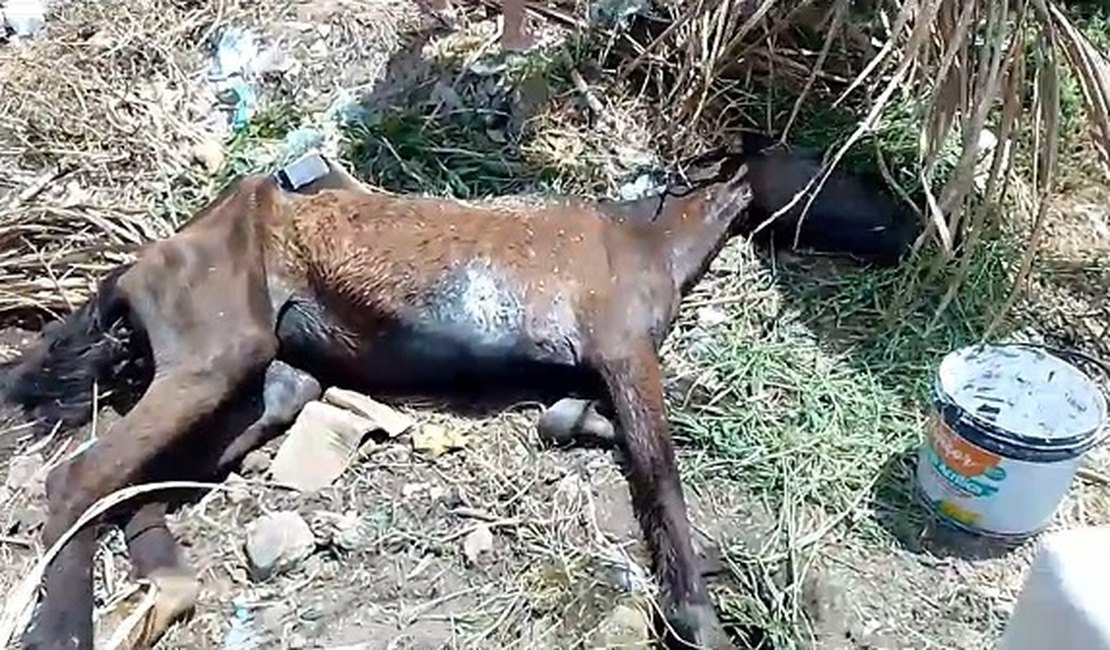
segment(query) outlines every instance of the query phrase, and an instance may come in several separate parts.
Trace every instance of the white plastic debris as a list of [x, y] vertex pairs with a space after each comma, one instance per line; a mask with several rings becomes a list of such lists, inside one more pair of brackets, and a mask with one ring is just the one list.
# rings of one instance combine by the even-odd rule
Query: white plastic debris
[[46, 5], [42, 0], [7, 0], [0, 8], [0, 36], [5, 32], [11, 32], [16, 39], [33, 37], [42, 29], [45, 24]]
[[[977, 191], [981, 193], [985, 190], [998, 142], [996, 135], [987, 128], [979, 132], [976, 151], [977, 157], [974, 172], [974, 184]], [[998, 172], [1005, 173], [1005, 161]]]
[[494, 546], [494, 538], [491, 529], [485, 524], [479, 524], [465, 538], [463, 544], [463, 552], [469, 564], [473, 566], [479, 563], [483, 555], [492, 551]]
[[643, 173], [631, 181], [624, 184], [618, 188], [617, 194], [619, 199], [625, 201], [630, 201], [640, 199], [656, 192], [659, 188], [659, 184], [653, 176], [649, 173]]
[[278, 45], [274, 44], [265, 50], [261, 48], [258, 36], [252, 30], [230, 25], [223, 29], [215, 45], [215, 51], [209, 67], [208, 78], [214, 85], [217, 96], [222, 98], [224, 102], [234, 107], [231, 122], [236, 131], [246, 125], [257, 104], [255, 93], [250, 83], [254, 77], [267, 71], [281, 70], [285, 64]]
[[1110, 526], [1083, 528], [1057, 532], [1046, 535], [1030, 569], [1007, 628], [997, 650], [1110, 650], [1110, 567], [1105, 560], [1107, 550], [1110, 546]]
[[237, 75], [249, 75], [252, 71], [251, 64], [259, 55], [258, 39], [252, 31], [237, 27], [227, 27], [221, 33], [216, 45], [213, 62], [209, 72], [209, 78], [213, 80], [225, 80]]

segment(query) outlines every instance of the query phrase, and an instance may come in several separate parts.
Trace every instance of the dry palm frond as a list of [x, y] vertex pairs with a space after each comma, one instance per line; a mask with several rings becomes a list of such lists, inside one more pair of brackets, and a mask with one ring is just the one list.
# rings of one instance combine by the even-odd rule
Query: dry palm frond
[[52, 12], [43, 37], [0, 49], [0, 178], [17, 187], [30, 184], [27, 190], [5, 196], [0, 185], [0, 311], [28, 309], [66, 310], [87, 297], [101, 271], [119, 261], [135, 245], [170, 232], [179, 215], [174, 200], [190, 185], [188, 151], [197, 140], [191, 123], [202, 102], [193, 79], [202, 67], [207, 34], [218, 18], [218, 10], [170, 0], [158, 0], [137, 11], [130, 3], [60, 3]]
[[[912, 105], [920, 136], [914, 162], [900, 160], [895, 170], [880, 160], [883, 173], [898, 194], [924, 216], [926, 231], [919, 245], [932, 241], [946, 258], [1009, 215], [1032, 237], [1041, 199], [1023, 197], [1030, 192], [1044, 198], [1056, 156], [1028, 138], [1034, 89], [1041, 93], [1038, 123], [1048, 128], [1058, 121], [1043, 85], [1065, 63], [1078, 82], [1095, 144], [1110, 167], [1110, 63], [1050, 0], [874, 0], [865, 14], [848, 0], [658, 0], [670, 23], [609, 40], [627, 45], [617, 76], [655, 89], [649, 108], [664, 127], [669, 157], [688, 155], [739, 125], [770, 131], [789, 140], [802, 125], [806, 106], [853, 109], [859, 121], [829, 142], [829, 170], [851, 156], [863, 139], [874, 141], [892, 114]], [[167, 234], [209, 188], [187, 158], [210, 102], [196, 93], [212, 28], [253, 11], [236, 3], [213, 5], [152, 0], [139, 12], [115, 0], [105, 3], [60, 3], [48, 37], [0, 53], [0, 309], [66, 310], [87, 296], [100, 272], [142, 241]], [[789, 108], [752, 111], [752, 82], [793, 90]], [[572, 171], [594, 165], [594, 159], [569, 148], [558, 167]], [[998, 144], [984, 162], [979, 142], [984, 130], [993, 133]], [[1017, 172], [1023, 160], [1039, 160], [1037, 178]], [[1053, 51], [1030, 55], [1032, 38]], [[48, 177], [48, 191], [36, 190], [39, 174]], [[948, 301], [956, 293], [962, 273], [958, 268]], [[1015, 206], [1009, 212], [992, 207], [1002, 201]]]

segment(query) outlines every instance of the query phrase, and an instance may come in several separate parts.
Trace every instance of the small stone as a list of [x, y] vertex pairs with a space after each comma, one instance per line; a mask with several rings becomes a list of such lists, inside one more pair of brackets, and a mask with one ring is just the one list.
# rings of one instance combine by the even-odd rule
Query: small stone
[[190, 152], [193, 160], [202, 164], [208, 173], [215, 174], [222, 166], [225, 160], [225, 156], [221, 143], [215, 140], [209, 139], [197, 144], [193, 146]]
[[263, 450], [254, 450], [247, 454], [244, 458], [241, 464], [241, 470], [244, 475], [262, 475], [268, 470], [271, 464], [272, 460], [271, 456]]
[[225, 479], [226, 490], [225, 491], [226, 497], [231, 504], [240, 504], [250, 499], [251, 495], [247, 483], [243, 477], [231, 471]]
[[37, 491], [36, 483], [43, 483], [44, 477], [40, 475], [44, 466], [44, 461], [42, 455], [38, 453], [11, 457], [9, 464], [8, 475], [5, 483], [6, 487], [13, 491], [23, 489], [33, 492]]
[[356, 511], [349, 511], [341, 515], [325, 511], [316, 511], [311, 518], [311, 526], [318, 541], [323, 544], [330, 545], [349, 551], [356, 550], [363, 544], [365, 537], [361, 520]]
[[483, 554], [493, 550], [494, 539], [491, 529], [486, 524], [479, 524], [472, 532], [468, 534], [464, 540], [463, 547], [464, 554], [466, 558], [471, 565], [477, 565]]
[[649, 648], [652, 638], [650, 623], [642, 610], [637, 607], [626, 604], [620, 604], [614, 608], [600, 625], [594, 646], [605, 648]]
[[298, 513], [291, 511], [281, 511], [260, 517], [252, 522], [247, 529], [246, 553], [250, 562], [253, 576], [257, 579], [264, 579], [274, 574], [283, 572], [295, 567], [307, 558], [315, 550], [315, 542], [312, 531], [308, 525]]
[[568, 445], [579, 439], [610, 443], [616, 439], [616, 433], [611, 421], [597, 412], [595, 401], [572, 398], [563, 398], [544, 411], [537, 424], [539, 435], [556, 446]]

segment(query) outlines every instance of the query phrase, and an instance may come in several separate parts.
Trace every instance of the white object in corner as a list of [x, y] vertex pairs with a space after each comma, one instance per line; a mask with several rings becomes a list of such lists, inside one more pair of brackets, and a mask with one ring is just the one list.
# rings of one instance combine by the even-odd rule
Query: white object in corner
[[1007, 628], [997, 650], [1110, 650], [1110, 532], [1110, 526], [1082, 528], [1051, 533], [1045, 536], [1032, 565]]

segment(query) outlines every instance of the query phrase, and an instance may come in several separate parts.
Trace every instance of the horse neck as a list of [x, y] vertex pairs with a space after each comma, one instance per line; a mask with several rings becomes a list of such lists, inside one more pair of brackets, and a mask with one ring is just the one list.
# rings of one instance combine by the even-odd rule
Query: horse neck
[[711, 184], [679, 195], [667, 192], [661, 199], [626, 204], [624, 221], [639, 230], [650, 243], [653, 253], [667, 263], [676, 290], [682, 295], [698, 282], [734, 231], [733, 226], [746, 211], [751, 195], [749, 186], [742, 179]]

